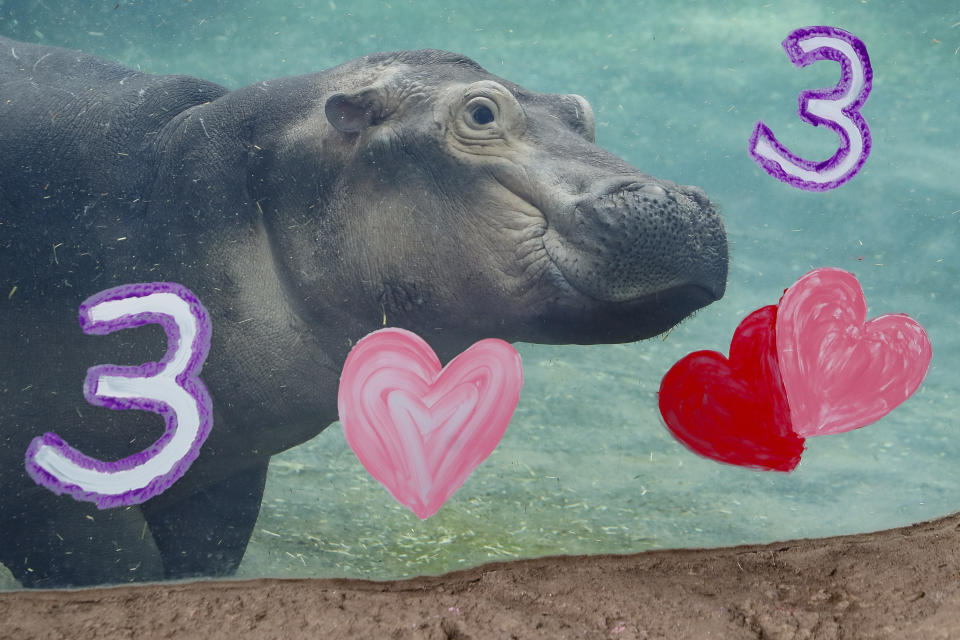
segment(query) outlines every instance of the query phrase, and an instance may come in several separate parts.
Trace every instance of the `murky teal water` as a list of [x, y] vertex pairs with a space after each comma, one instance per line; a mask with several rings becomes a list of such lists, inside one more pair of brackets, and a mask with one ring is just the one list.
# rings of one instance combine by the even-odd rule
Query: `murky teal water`
[[[660, 339], [632, 345], [559, 347], [519, 344], [527, 377], [519, 407], [501, 445], [436, 516], [422, 523], [369, 477], [347, 446], [338, 425], [273, 461], [263, 509], [240, 575], [393, 577], [440, 572], [493, 560], [564, 553], [632, 552], [655, 548], [725, 545], [881, 529], [940, 515], [960, 509], [960, 408], [958, 400], [960, 285], [960, 12], [955, 1], [923, 2], [707, 2], [248, 2], [96, 3], [96, 7], [0, 0], [0, 33], [10, 37], [86, 50], [150, 72], [192, 74], [235, 87], [268, 78], [316, 71], [374, 51], [433, 47], [465, 53], [493, 72], [539, 92], [577, 92], [592, 101], [597, 121], [597, 142], [650, 174], [703, 187], [724, 210], [732, 257], [728, 295]], [[777, 301], [782, 291], [808, 270], [829, 265], [855, 272], [866, 292], [871, 314], [906, 311], [926, 327], [934, 347], [934, 362], [920, 392], [884, 420], [854, 433], [809, 439], [801, 466], [791, 474], [760, 473], [700, 459], [673, 440], [660, 422], [655, 395], [664, 372], [685, 353], [705, 347], [725, 351], [736, 324], [751, 310]], [[873, 151], [863, 171], [848, 185], [827, 193], [800, 192], [771, 179], [750, 160], [745, 147], [755, 122], [762, 118], [796, 153], [819, 160], [835, 150], [835, 134], [804, 125], [796, 116], [796, 95], [803, 90], [834, 85], [840, 67], [827, 61], [799, 70], [788, 61], [779, 42], [796, 27], [821, 24], [842, 27], [865, 41], [876, 78], [864, 112], [873, 136]]]

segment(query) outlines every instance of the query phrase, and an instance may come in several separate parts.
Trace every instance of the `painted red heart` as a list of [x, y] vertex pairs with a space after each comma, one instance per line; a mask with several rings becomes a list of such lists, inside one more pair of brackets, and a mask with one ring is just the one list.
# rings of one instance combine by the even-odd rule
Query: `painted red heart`
[[789, 410], [777, 363], [776, 338], [777, 306], [771, 305], [754, 311], [740, 323], [731, 342], [729, 360], [717, 351], [700, 351], [689, 354], [674, 365], [662, 379], [659, 396], [659, 408], [668, 428], [678, 440], [696, 453], [721, 462], [765, 470], [789, 471], [798, 466], [805, 442], [791, 430]]
[[874, 422], [899, 405], [919, 387], [927, 371], [932, 355], [931, 345], [922, 327], [910, 317], [903, 314], [882, 315], [866, 323], [867, 304], [857, 278], [845, 271], [831, 268], [819, 268], [805, 275], [786, 291], [780, 302], [776, 327], [778, 362], [789, 403], [793, 429], [799, 435], [805, 437], [849, 431]]
[[502, 437], [519, 400], [523, 377], [520, 356], [509, 343], [495, 339], [480, 340], [441, 369], [440, 361], [428, 344], [415, 334], [395, 327], [374, 332], [361, 339], [348, 355], [342, 372], [338, 398], [339, 414], [348, 443], [369, 473], [422, 520], [432, 515], [459, 489], [473, 470], [494, 450]]

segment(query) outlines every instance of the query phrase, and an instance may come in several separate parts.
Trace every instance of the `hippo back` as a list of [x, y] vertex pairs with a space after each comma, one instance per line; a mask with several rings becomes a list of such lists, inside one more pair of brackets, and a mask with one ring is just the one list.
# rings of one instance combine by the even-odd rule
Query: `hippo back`
[[[90, 257], [96, 248], [117, 243], [124, 233], [113, 233], [122, 217], [131, 231], [122, 242], [136, 239], [135, 229], [148, 202], [167, 125], [192, 106], [208, 102], [227, 92], [219, 85], [184, 76], [152, 76], [77, 51], [16, 42], [0, 36], [0, 176], [0, 262], [5, 268], [4, 282], [16, 287], [20, 301], [71, 286], [76, 289], [78, 276], [96, 277], [97, 266]], [[111, 226], [109, 237], [97, 231]]]

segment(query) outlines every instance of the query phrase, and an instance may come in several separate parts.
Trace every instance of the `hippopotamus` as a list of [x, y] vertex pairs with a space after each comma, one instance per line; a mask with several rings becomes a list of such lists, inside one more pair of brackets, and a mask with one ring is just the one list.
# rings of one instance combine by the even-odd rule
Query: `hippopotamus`
[[[556, 344], [635, 342], [661, 333], [724, 294], [728, 255], [722, 218], [703, 190], [648, 175], [594, 143], [594, 114], [582, 96], [538, 93], [491, 74], [467, 57], [435, 49], [371, 54], [319, 73], [265, 81], [234, 90], [190, 76], [146, 74], [78, 51], [0, 39], [0, 502], [0, 560], [25, 587], [45, 587], [230, 575], [241, 561], [258, 514], [270, 457], [313, 437], [338, 419], [337, 392], [341, 369], [353, 344], [384, 326], [405, 328], [425, 338], [444, 363], [481, 338]], [[53, 430], [73, 447], [100, 460], [117, 460], [143, 450], [163, 433], [163, 421], [147, 411], [112, 411], [85, 403], [81, 388], [87, 368], [104, 363], [135, 365], [161, 357], [167, 337], [156, 324], [105, 335], [85, 335], [78, 326], [78, 304], [110, 286], [143, 282], [175, 282], [191, 290], [208, 310], [213, 334], [201, 376], [212, 398], [213, 427], [195, 462], [177, 483], [142, 504], [106, 509], [42, 488], [25, 473], [24, 454], [33, 437]]]

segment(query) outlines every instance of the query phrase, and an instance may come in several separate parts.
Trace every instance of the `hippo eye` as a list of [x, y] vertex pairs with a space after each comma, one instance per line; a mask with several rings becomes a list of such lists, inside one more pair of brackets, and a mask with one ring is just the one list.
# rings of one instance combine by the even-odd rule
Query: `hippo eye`
[[525, 115], [522, 107], [516, 97], [502, 85], [488, 80], [482, 80], [474, 83], [465, 89], [458, 101], [453, 103], [449, 112], [451, 131], [462, 150], [487, 153], [492, 145], [506, 144], [524, 134], [525, 128]]
[[493, 100], [484, 96], [479, 96], [470, 100], [466, 107], [464, 115], [464, 119], [469, 127], [473, 129], [487, 129], [489, 125], [496, 122], [499, 110], [497, 103]]
[[494, 115], [491, 109], [486, 106], [482, 105], [473, 109], [471, 115], [475, 124], [482, 125], [488, 124], [494, 120]]

